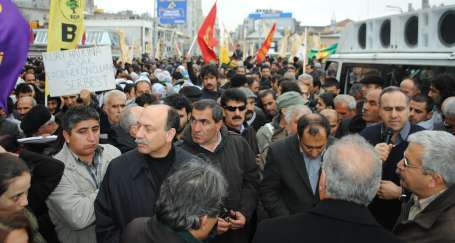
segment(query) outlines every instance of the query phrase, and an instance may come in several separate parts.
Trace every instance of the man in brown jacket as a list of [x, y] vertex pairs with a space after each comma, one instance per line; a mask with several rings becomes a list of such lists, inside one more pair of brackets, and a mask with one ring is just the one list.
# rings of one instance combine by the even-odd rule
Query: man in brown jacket
[[403, 205], [401, 214], [393, 230], [398, 237], [405, 241], [415, 243], [444, 242], [455, 242], [455, 149], [455, 137], [447, 132], [439, 131], [422, 131], [408, 136], [409, 145], [404, 153], [403, 159], [399, 162], [397, 170], [401, 178], [401, 185], [412, 192], [411, 200]]

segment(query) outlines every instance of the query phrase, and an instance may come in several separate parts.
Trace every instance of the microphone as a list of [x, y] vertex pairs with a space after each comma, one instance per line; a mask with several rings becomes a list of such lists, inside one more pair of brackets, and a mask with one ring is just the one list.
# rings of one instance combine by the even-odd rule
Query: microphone
[[385, 131], [385, 134], [384, 143], [389, 144], [391, 143], [391, 141], [393, 133], [392, 129], [387, 127]]

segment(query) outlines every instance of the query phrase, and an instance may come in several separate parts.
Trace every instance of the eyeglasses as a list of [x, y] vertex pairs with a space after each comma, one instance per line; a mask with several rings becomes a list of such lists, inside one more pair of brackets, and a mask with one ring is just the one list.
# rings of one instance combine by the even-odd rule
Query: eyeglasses
[[225, 106], [224, 108], [228, 110], [229, 111], [234, 112], [238, 109], [240, 111], [244, 111], [246, 109], [246, 105], [242, 105], [244, 106], [236, 106], [238, 107], [232, 106]]
[[420, 168], [420, 167], [413, 165], [408, 161], [406, 157], [403, 157], [403, 163], [404, 167], [409, 168]]

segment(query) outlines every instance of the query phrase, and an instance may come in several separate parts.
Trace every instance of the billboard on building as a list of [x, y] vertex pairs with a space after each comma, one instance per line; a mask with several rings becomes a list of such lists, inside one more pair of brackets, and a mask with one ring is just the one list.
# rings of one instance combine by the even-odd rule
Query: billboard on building
[[166, 25], [186, 24], [187, 20], [187, 0], [157, 0], [157, 15], [159, 19], [160, 24]]
[[248, 15], [248, 18], [251, 19], [255, 20], [262, 19], [266, 19], [283, 18], [292, 18], [292, 13], [288, 12], [277, 12], [273, 13], [261, 12], [256, 12]]

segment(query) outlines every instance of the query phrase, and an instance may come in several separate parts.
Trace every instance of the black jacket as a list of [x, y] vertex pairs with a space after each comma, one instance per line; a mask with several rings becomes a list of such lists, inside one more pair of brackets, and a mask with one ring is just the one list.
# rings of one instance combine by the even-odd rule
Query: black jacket
[[[183, 133], [183, 142], [182, 147], [186, 150], [192, 153], [210, 161], [222, 171], [228, 182], [228, 195], [224, 202], [224, 207], [241, 212], [247, 218], [247, 224], [251, 220], [257, 204], [258, 194], [259, 171], [255, 161], [255, 155], [243, 137], [237, 134], [229, 131], [224, 126], [221, 130], [222, 141], [213, 153], [203, 148], [199, 145], [193, 142], [191, 135], [191, 128], [189, 125]], [[246, 227], [242, 229], [236, 230], [231, 230], [217, 237], [214, 242], [247, 242], [248, 238]]]
[[59, 160], [26, 150], [20, 150], [19, 157], [26, 162], [31, 171], [32, 177], [28, 197], [28, 206], [37, 219], [40, 233], [49, 243], [58, 242], [58, 239], [48, 213], [48, 209], [46, 203], [48, 197], [58, 185], [63, 175], [64, 169], [64, 164]]
[[204, 88], [201, 91], [202, 94], [201, 95], [200, 99], [211, 99], [217, 101], [220, 96], [221, 96], [223, 92], [220, 88], [218, 91], [210, 91]]
[[250, 146], [251, 149], [253, 150], [254, 154], [258, 154], [259, 153], [259, 149], [256, 136], [256, 130], [252, 127], [247, 125], [249, 124], [245, 123], [244, 124], [245, 128], [241, 134], [235, 129], [226, 126], [228, 130], [234, 133], [241, 135], [247, 142]]
[[[400, 213], [401, 204], [399, 200], [386, 200], [375, 197], [369, 206], [372, 213], [378, 222], [386, 228], [390, 230], [392, 229]], [[408, 142], [404, 141], [394, 146], [391, 151], [387, 160], [383, 163], [382, 180], [388, 180], [393, 182], [397, 185], [400, 185], [400, 180], [396, 172], [397, 164], [403, 157], [404, 152], [408, 146]], [[363, 137], [373, 146], [380, 143], [384, 142], [383, 123], [380, 123], [366, 128], [359, 134]], [[424, 130], [421, 126], [412, 125], [409, 134]]]
[[286, 216], [302, 212], [313, 207], [319, 200], [319, 196], [317, 192], [314, 194], [312, 190], [304, 159], [300, 151], [299, 141], [296, 135], [293, 135], [275, 142], [270, 146], [267, 154], [266, 163], [264, 171], [264, 177], [260, 185], [261, 200], [264, 207], [270, 217]]
[[[107, 242], [112, 243], [119, 242], [121, 233], [129, 222], [138, 217], [150, 217], [154, 215], [154, 205], [157, 199], [162, 181], [158, 180], [157, 172], [150, 170], [148, 164], [151, 159], [149, 156], [139, 153], [136, 148], [111, 161], [104, 178], [95, 203], [96, 225], [97, 241], [100, 243]], [[169, 173], [178, 166], [180, 162], [185, 162], [195, 157], [179, 148], [175, 147], [175, 155], [173, 158], [174, 163], [169, 171]]]
[[402, 242], [379, 225], [374, 219], [366, 207], [350, 202], [339, 200], [323, 200], [315, 207], [306, 212], [288, 217], [283, 217], [265, 220], [259, 225], [253, 242], [256, 243], [295, 243], [299, 242], [312, 243], [395, 243]]
[[186, 243], [175, 231], [159, 222], [156, 217], [142, 217], [136, 219], [129, 223], [122, 235], [121, 243]]
[[134, 138], [129, 135], [124, 129], [119, 126], [113, 126], [108, 137], [108, 143], [116, 147], [123, 153], [125, 153], [137, 147], [137, 145]]

